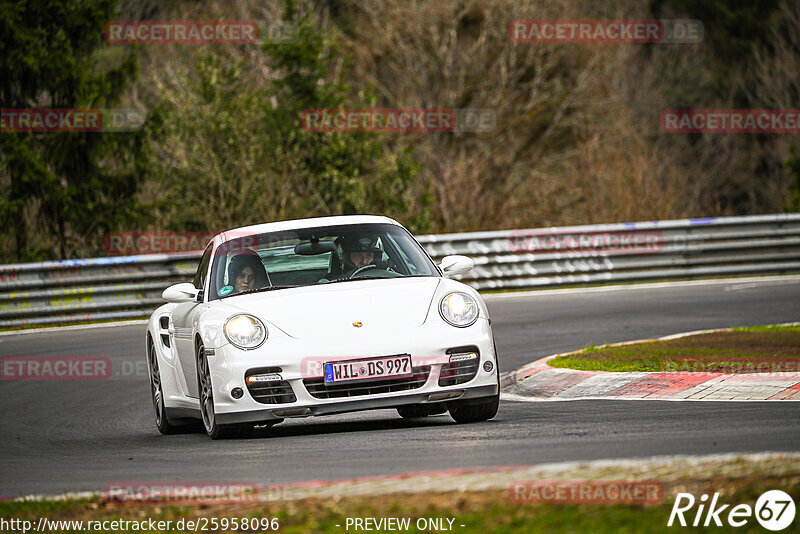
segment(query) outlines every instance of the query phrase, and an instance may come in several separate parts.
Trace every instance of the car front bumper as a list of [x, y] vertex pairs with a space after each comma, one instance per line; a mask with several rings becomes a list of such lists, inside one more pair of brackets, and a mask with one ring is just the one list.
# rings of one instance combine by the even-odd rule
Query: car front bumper
[[[408, 404], [424, 404], [493, 396], [498, 393], [497, 360], [489, 321], [481, 319], [468, 328], [456, 328], [445, 325], [423, 326], [405, 335], [371, 335], [360, 338], [352, 336], [326, 340], [322, 348], [319, 340], [303, 340], [280, 336], [272, 337], [257, 350], [242, 351], [229, 345], [215, 349], [208, 357], [214, 392], [215, 415], [221, 424], [268, 421], [282, 418], [326, 415], [355, 411], [395, 407]], [[429, 366], [427, 378], [421, 386], [400, 391], [329, 398], [319, 398], [312, 395], [305, 381], [322, 378], [322, 363], [410, 353], [413, 367]], [[278, 368], [281, 381], [290, 384], [296, 399], [292, 402], [265, 404], [254, 399], [245, 382], [246, 372], [262, 368]], [[463, 383], [443, 386], [439, 385], [441, 367], [450, 361], [448, 351], [459, 347], [474, 347], [478, 349], [479, 359], [475, 377]], [[245, 394], [237, 400], [232, 393], [235, 388], [241, 388]]]
[[450, 397], [431, 401], [430, 397], [438, 393], [428, 393], [394, 394], [384, 397], [370, 396], [333, 402], [319, 401], [311, 405], [303, 405], [296, 403], [279, 407], [239, 412], [218, 413], [214, 416], [220, 424], [268, 422], [272, 420], [294, 417], [320, 416], [367, 410], [386, 408], [392, 408], [410, 404], [428, 404], [445, 402], [449, 400], [466, 399], [474, 399], [496, 395], [498, 391], [498, 384], [480, 386], [458, 387], [449, 388]]

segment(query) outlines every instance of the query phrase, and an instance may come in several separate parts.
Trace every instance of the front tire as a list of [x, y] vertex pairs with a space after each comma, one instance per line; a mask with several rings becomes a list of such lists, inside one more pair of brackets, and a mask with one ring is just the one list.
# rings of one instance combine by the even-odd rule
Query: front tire
[[200, 408], [203, 424], [206, 433], [212, 440], [239, 437], [246, 437], [252, 433], [253, 425], [249, 424], [235, 424], [223, 425], [218, 423], [215, 414], [211, 376], [207, 357], [202, 343], [198, 341], [196, 350], [197, 358], [198, 389]]

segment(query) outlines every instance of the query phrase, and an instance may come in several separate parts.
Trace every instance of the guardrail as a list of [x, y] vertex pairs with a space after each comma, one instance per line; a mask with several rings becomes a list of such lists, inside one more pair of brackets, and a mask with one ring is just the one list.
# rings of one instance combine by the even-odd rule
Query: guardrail
[[[418, 240], [436, 261], [449, 254], [465, 254], [475, 259], [476, 268], [459, 279], [479, 290], [518, 289], [747, 275], [800, 273], [800, 213], [756, 216], [679, 220], [420, 236]], [[193, 276], [201, 251], [176, 254], [162, 254], [71, 260], [0, 266], [0, 328], [30, 325], [65, 324], [87, 321], [146, 317], [162, 303], [161, 292], [172, 283], [187, 281]]]

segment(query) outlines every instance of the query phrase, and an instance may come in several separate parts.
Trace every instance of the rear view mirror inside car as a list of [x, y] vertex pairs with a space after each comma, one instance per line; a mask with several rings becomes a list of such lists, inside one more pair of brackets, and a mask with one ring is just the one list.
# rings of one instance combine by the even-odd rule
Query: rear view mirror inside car
[[335, 251], [336, 245], [331, 241], [313, 241], [311, 242], [298, 243], [294, 249], [295, 254], [302, 255], [317, 255]]

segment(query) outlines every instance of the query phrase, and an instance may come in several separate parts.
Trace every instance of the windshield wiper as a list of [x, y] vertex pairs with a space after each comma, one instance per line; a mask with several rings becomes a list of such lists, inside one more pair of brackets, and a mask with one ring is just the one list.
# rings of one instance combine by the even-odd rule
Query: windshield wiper
[[297, 287], [299, 287], [295, 285], [275, 285], [254, 289], [249, 289], [235, 294], [240, 295], [246, 294], [263, 292], [282, 289]]
[[[360, 276], [353, 278], [343, 278], [326, 282], [326, 283], [336, 283], [352, 281], [359, 280], [368, 280], [383, 279], [387, 279], [400, 278], [392, 276], [390, 277], [384, 276]], [[405, 277], [404, 275], [400, 277]]]

